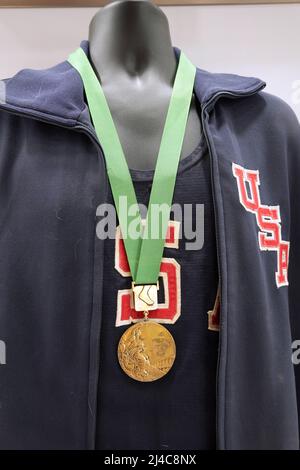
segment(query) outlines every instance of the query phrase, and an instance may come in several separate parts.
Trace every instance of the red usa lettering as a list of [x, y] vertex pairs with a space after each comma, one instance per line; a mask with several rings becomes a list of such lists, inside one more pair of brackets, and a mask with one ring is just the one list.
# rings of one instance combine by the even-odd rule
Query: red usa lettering
[[239, 165], [232, 163], [232, 171], [235, 178], [236, 178], [240, 202], [247, 211], [255, 214], [257, 223], [259, 230], [258, 235], [258, 239], [260, 250], [276, 251], [277, 255], [277, 270], [275, 273], [275, 279], [277, 287], [288, 286], [288, 266], [290, 242], [282, 240], [281, 225], [280, 207], [261, 204], [259, 188], [260, 183], [259, 170], [248, 170]]
[[[163, 283], [164, 297], [164, 303], [158, 303], [158, 309], [149, 311], [148, 318], [155, 320], [160, 323], [167, 323], [172, 324], [176, 322], [181, 313], [181, 299], [180, 276], [180, 266], [176, 260], [172, 258], [162, 258], [159, 275], [162, 279]], [[143, 312], [136, 312], [133, 306], [132, 289], [122, 289], [118, 291], [117, 306], [116, 326], [120, 326], [127, 325], [140, 320], [144, 318]], [[115, 243], [115, 269], [124, 277], [130, 277], [130, 271], [123, 240], [121, 234], [120, 227], [117, 227]], [[174, 221], [169, 221], [169, 224], [166, 238], [165, 247], [178, 249], [179, 243], [179, 234], [180, 222]]]

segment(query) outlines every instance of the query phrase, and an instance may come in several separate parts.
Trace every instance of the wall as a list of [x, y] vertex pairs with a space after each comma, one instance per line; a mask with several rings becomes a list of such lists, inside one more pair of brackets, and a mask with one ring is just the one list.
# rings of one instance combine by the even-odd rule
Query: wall
[[[300, 29], [299, 25], [300, 13], [300, 4], [284, 5], [201, 6], [163, 7], [169, 19], [174, 45], [181, 47], [197, 65], [207, 70], [229, 72], [261, 77], [268, 83], [267, 91], [279, 95], [291, 105], [300, 119]], [[43, 68], [52, 65], [66, 58], [69, 53], [77, 47], [81, 39], [87, 37], [88, 24], [96, 9], [92, 8], [70, 9], [0, 9], [0, 77], [4, 78], [12, 75], [23, 67]]]

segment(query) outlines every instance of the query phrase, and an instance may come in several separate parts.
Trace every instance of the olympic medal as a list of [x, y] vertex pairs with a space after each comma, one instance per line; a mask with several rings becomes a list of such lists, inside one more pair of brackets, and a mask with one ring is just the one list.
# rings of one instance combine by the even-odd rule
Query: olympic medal
[[120, 339], [118, 347], [118, 358], [121, 367], [126, 374], [137, 381], [146, 382], [154, 381], [161, 378], [167, 374], [173, 365], [176, 355], [176, 347], [175, 342], [171, 334], [165, 327], [158, 323], [149, 320], [147, 321], [141, 321], [133, 325], [125, 331]]

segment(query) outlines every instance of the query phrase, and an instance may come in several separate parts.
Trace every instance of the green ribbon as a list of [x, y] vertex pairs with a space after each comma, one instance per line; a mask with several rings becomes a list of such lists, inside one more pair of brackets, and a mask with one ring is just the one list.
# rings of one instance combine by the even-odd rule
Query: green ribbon
[[[83, 81], [92, 120], [99, 141], [103, 150], [114, 201], [118, 216], [132, 278], [135, 284], [156, 284], [158, 279], [168, 225], [178, 167], [193, 90], [196, 68], [181, 51], [178, 66], [161, 141], [154, 176], [145, 226], [143, 227], [133, 184], [127, 163], [109, 107], [100, 83], [84, 51], [80, 48], [69, 56], [68, 61], [79, 73]], [[167, 209], [158, 217], [154, 217], [160, 204]], [[136, 227], [137, 237], [132, 237], [130, 229], [132, 223]], [[121, 208], [126, 196], [126, 207]]]

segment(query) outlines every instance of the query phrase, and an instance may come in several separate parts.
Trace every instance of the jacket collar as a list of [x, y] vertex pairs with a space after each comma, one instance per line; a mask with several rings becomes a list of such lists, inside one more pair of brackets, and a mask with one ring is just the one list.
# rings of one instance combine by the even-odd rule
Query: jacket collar
[[[29, 115], [35, 118], [55, 122], [65, 125], [73, 126], [79, 121], [86, 122], [86, 106], [82, 81], [77, 71], [66, 60], [48, 69], [42, 70], [23, 69], [11, 78], [3, 81], [5, 85], [5, 101], [0, 103], [0, 107], [23, 115]], [[241, 97], [251, 95], [265, 87], [265, 82], [253, 77], [243, 77], [238, 75], [217, 73], [210, 73], [197, 67], [194, 90], [197, 97], [202, 107], [216, 100], [220, 95]], [[85, 39], [80, 45], [86, 54], [89, 55], [89, 43]], [[174, 47], [174, 52], [178, 61], [180, 53], [180, 48]]]

